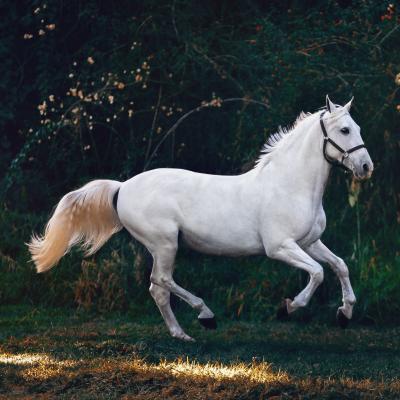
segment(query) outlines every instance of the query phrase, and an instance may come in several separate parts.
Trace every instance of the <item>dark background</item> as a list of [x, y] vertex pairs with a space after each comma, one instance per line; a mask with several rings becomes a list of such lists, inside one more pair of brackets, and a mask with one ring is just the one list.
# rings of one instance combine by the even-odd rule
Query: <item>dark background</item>
[[[256, 158], [263, 142], [278, 126], [292, 123], [301, 110], [312, 112], [324, 105], [326, 93], [335, 103], [343, 104], [355, 95], [352, 114], [358, 124], [375, 165], [375, 173], [370, 181], [359, 184], [339, 171], [333, 171], [325, 199], [328, 223], [323, 241], [348, 263], [358, 302], [355, 318], [363, 322], [399, 322], [400, 308], [399, 205], [399, 89], [400, 85], [399, 18], [397, 3], [370, 1], [144, 1], [49, 1], [5, 2], [1, 3], [0, 38], [0, 85], [2, 104], [0, 108], [0, 168], [1, 172], [0, 251], [0, 303], [5, 304], [26, 303], [85, 308], [98, 312], [119, 310], [139, 313], [148, 308], [156, 312], [148, 294], [148, 269], [142, 249], [125, 234], [119, 234], [95, 256], [82, 262], [82, 254], [76, 251], [64, 258], [57, 268], [45, 275], [36, 276], [25, 245], [32, 231], [41, 231], [53, 207], [64, 194], [93, 179], [102, 178], [125, 180], [147, 168], [176, 167], [209, 173], [236, 174]], [[276, 307], [283, 297], [295, 295], [307, 282], [306, 275], [290, 267], [259, 257], [234, 260], [202, 256], [183, 250], [178, 257], [176, 279], [182, 286], [204, 297], [212, 307], [228, 317], [260, 320], [272, 318]], [[309, 307], [321, 319], [333, 317], [341, 297], [338, 281], [330, 272]], [[165, 138], [166, 133], [182, 115], [206, 101], [228, 98], [249, 98], [267, 104], [268, 108], [247, 102], [233, 102], [207, 108], [190, 116]]]

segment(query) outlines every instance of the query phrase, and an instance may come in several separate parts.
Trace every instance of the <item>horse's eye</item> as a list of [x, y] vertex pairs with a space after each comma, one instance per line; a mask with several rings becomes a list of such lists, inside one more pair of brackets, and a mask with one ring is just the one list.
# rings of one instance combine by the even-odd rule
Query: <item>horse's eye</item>
[[344, 134], [349, 134], [349, 128], [345, 127], [343, 128], [341, 128], [341, 132]]

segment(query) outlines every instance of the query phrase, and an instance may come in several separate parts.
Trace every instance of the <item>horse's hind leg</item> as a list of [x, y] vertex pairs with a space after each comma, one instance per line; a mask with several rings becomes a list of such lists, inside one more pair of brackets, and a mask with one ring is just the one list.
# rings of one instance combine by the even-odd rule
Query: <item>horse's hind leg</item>
[[193, 308], [199, 311], [198, 317], [201, 324], [207, 328], [216, 328], [215, 318], [213, 312], [209, 309], [201, 298], [195, 296], [175, 283], [173, 279], [173, 272], [175, 257], [177, 249], [177, 243], [166, 244], [161, 245], [153, 251], [154, 263], [150, 279], [152, 283], [176, 295], [189, 304]]
[[167, 290], [155, 284], [151, 283], [149, 290], [158, 307], [171, 335], [171, 336], [187, 341], [194, 341], [194, 339], [189, 336], [183, 331], [178, 322], [171, 308], [170, 303], [170, 292]]

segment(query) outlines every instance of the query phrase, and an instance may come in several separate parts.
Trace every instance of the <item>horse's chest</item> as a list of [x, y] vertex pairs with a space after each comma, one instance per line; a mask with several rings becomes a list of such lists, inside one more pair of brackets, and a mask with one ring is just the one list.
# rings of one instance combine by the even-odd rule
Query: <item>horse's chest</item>
[[300, 238], [299, 243], [300, 245], [305, 246], [309, 245], [313, 243], [319, 239], [324, 231], [326, 226], [326, 218], [325, 213], [322, 208], [310, 222], [310, 225], [308, 230], [302, 238]]

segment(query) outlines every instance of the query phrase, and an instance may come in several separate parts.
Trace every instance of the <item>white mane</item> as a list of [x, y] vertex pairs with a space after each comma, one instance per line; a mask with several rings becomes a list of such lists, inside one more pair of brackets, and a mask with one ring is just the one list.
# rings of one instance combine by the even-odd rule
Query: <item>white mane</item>
[[293, 134], [294, 130], [299, 124], [301, 122], [313, 114], [311, 113], [306, 113], [302, 111], [296, 119], [295, 122], [284, 127], [279, 126], [277, 132], [273, 133], [268, 137], [261, 150], [260, 155], [256, 161], [256, 167], [260, 166], [261, 167], [265, 165], [268, 161], [268, 155], [272, 152], [277, 148], [281, 146], [285, 138]]

